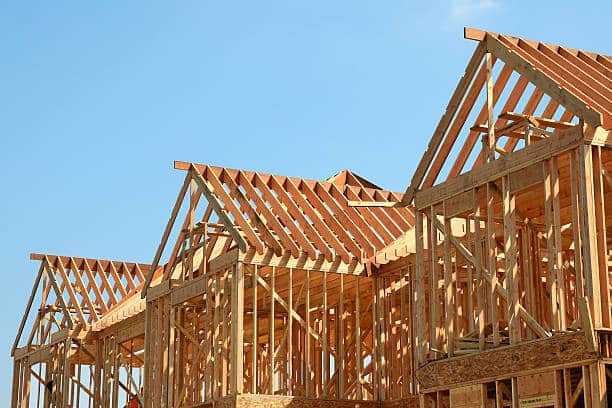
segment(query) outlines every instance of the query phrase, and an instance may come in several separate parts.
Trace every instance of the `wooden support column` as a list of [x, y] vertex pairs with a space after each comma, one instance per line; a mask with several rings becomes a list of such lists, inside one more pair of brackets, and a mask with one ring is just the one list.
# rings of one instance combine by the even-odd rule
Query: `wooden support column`
[[11, 408], [19, 408], [19, 380], [21, 372], [21, 367], [20, 360], [15, 359], [13, 363], [13, 380], [12, 384], [11, 403]]
[[252, 350], [253, 348], [251, 366], [252, 375], [251, 394], [257, 394], [257, 382], [258, 372], [257, 355], [259, 354], [258, 349], [258, 306], [257, 291], [258, 281], [257, 283], [258, 265], [252, 265], [252, 284], [253, 306], [253, 333], [252, 344], [253, 342]]
[[507, 290], [508, 318], [511, 345], [517, 343], [521, 340], [521, 330], [519, 318], [519, 298], [517, 276], [518, 272], [517, 253], [515, 205], [515, 198], [510, 189], [509, 178], [507, 175], [502, 177], [502, 197], [504, 213], [504, 245], [505, 267]]
[[518, 381], [516, 377], [512, 377], [511, 382], [511, 384], [512, 408], [520, 408], [520, 401], [519, 396]]
[[288, 380], [286, 386], [288, 391], [288, 395], [293, 395], [293, 310], [294, 306], [293, 299], [293, 270], [291, 267], [289, 270], [289, 299], [288, 304], [290, 309], [288, 312], [287, 354], [287, 364], [288, 368], [287, 372]]
[[583, 215], [580, 210], [579, 178], [578, 171], [578, 153], [576, 149], [568, 151], [569, 158], [570, 186], [572, 217], [572, 228], [574, 244], [574, 268], [576, 279], [576, 297], [581, 298], [585, 296], [584, 287], [584, 277], [582, 272], [583, 268], [582, 253], [580, 249], [582, 248], [581, 235], [581, 228]]
[[274, 359], [275, 349], [275, 300], [273, 294], [275, 291], [275, 268], [273, 265], [271, 273], [270, 309], [269, 322], [269, 327], [268, 340], [269, 344], [268, 349], [269, 356], [268, 357], [269, 361], [268, 372], [268, 384], [269, 386], [268, 393], [273, 396], [275, 392], [275, 363]]
[[587, 364], [587, 366], [582, 366], [583, 393], [583, 397], [584, 403], [585, 408], [595, 408], [593, 404], [593, 400], [591, 396], [592, 391], [591, 386], [591, 381], [590, 368]]
[[[482, 211], [477, 189], [473, 189], [473, 196], [474, 220], [474, 254], [476, 262], [476, 279], [477, 283], [476, 288], [477, 294], [476, 309], [476, 313], [478, 321], [479, 345], [479, 350], [484, 350], [485, 336], [485, 312], [484, 308], [485, 292], [485, 284], [486, 282], [483, 270], [482, 249], [480, 222]], [[471, 292], [468, 289], [468, 296], [472, 296]], [[470, 320], [472, 317], [472, 311], [470, 308]]]
[[336, 317], [336, 325], [339, 326], [338, 335], [336, 338], [338, 358], [334, 360], [334, 365], [337, 366], [338, 372], [338, 399], [344, 399], [345, 383], [346, 356], [345, 353], [345, 317], [344, 302], [344, 274], [340, 274], [340, 281], [339, 304], [338, 313]]
[[453, 280], [453, 268], [450, 237], [452, 230], [450, 220], [447, 216], [446, 211], [446, 205], [445, 203], [444, 216], [444, 299], [446, 346], [446, 350], [448, 357], [452, 357], [454, 353], [455, 317], [455, 286]]
[[222, 298], [223, 302], [222, 309], [222, 337], [223, 341], [222, 350], [222, 362], [221, 385], [222, 389], [221, 394], [225, 396], [229, 395], [228, 388], [230, 384], [228, 384], [228, 378], [231, 355], [229, 340], [231, 335], [231, 328], [229, 327], [231, 324], [230, 316], [231, 308], [230, 300], [231, 294], [231, 284], [229, 276], [229, 269], [226, 269], [223, 278], [223, 293]]
[[494, 197], [493, 193], [494, 187], [491, 183], [487, 183], [486, 189], [487, 205], [486, 235], [487, 267], [491, 276], [490, 288], [489, 292], [491, 297], [490, 300], [490, 309], [493, 339], [493, 344], [496, 348], [500, 342], [496, 287], [498, 283], [496, 249], [496, 243], [494, 219]]
[[[95, 342], [96, 350], [94, 370], [93, 377], [93, 388], [94, 392], [93, 401], [93, 408], [101, 408], [101, 386], [102, 378], [103, 356], [104, 348], [102, 339], [96, 339]], [[147, 339], [146, 328], [145, 331], [145, 354], [147, 349]], [[147, 312], [145, 315], [145, 327], [147, 326], [148, 314]], [[145, 360], [145, 385], [147, 381], [146, 378], [146, 368], [147, 364]], [[145, 406], [147, 406], [147, 399], [145, 395]]]
[[243, 388], [244, 378], [243, 371], [244, 339], [243, 334], [244, 320], [244, 266], [242, 262], [238, 262], [233, 268], [232, 281], [232, 294], [231, 292], [232, 302], [231, 314], [232, 320], [231, 329], [232, 333], [231, 338], [232, 349], [231, 364], [231, 369], [230, 374], [232, 378], [232, 385], [231, 390], [233, 394], [243, 394]]
[[554, 196], [554, 180], [559, 180], [553, 174], [556, 167], [551, 164], [551, 159], [542, 162], [545, 178], [544, 188], [545, 194], [545, 204], [546, 235], [548, 266], [548, 274], [547, 279], [550, 296], [551, 326], [553, 330], [558, 331], [560, 327], [559, 324], [559, 313], [558, 290], [559, 283], [557, 277], [557, 264], [556, 260], [557, 256], [557, 249], [555, 237], [554, 210], [553, 206]]
[[[213, 365], [214, 353], [213, 334], [215, 329], [214, 324], [213, 298], [212, 300], [214, 279], [206, 274], [205, 277], [205, 338], [206, 343], [205, 354], [205, 384], [206, 390], [204, 396], [206, 400], [212, 400], [214, 396]], [[179, 367], [183, 366], [182, 362], [185, 346], [184, 341], [180, 340], [178, 357], [179, 361]], [[184, 310], [181, 308], [178, 313], [178, 320], [182, 325]], [[182, 388], [182, 381], [179, 377], [176, 383], [177, 389]]]
[[306, 270], [306, 320], [305, 341], [305, 359], [306, 375], [304, 376], [305, 380], [305, 391], [306, 397], [311, 397], [312, 393], [311, 387], [314, 376], [314, 368], [312, 364], [312, 357], [311, 353], [312, 349], [312, 337], [310, 333], [311, 327], [311, 314], [310, 310], [311, 306], [310, 301], [310, 270]]
[[361, 401], [362, 397], [362, 367], [361, 344], [361, 320], [360, 315], [361, 311], [360, 302], [360, 278], [358, 275], [355, 279], [355, 346], [356, 368], [356, 399]]
[[[536, 301], [535, 289], [536, 281], [534, 274], [534, 270], [533, 266], [534, 262], [537, 258], [532, 255], [532, 250], [533, 234], [531, 228], [524, 226], [521, 231], [521, 239], [520, 243], [521, 247], [520, 251], [521, 255], [522, 266], [525, 295], [525, 304], [527, 311], [535, 317], [538, 308], [538, 304]], [[535, 338], [535, 334], [527, 330], [527, 335], [530, 340]]]
[[328, 331], [328, 307], [327, 276], [327, 272], [323, 272], [323, 300], [322, 323], [322, 346], [323, 350], [322, 365], [322, 387], [323, 395], [327, 396], [328, 391], [329, 379], [329, 359], [328, 338], [329, 340]]
[[483, 146], [484, 162], [495, 160], [495, 151], [496, 139], [494, 125], [495, 125], [494, 106], [495, 102], [493, 92], [493, 77], [492, 67], [493, 65], [491, 53], [487, 52], [485, 55], [486, 77], [486, 90], [487, 120], [488, 132], [486, 136], [487, 137], [485, 146]]
[[594, 199], [592, 156], [592, 149], [591, 145], [580, 145], [578, 148], [578, 167], [580, 199], [580, 209], [584, 217], [581, 218], [581, 237], [583, 253], [583, 270], [585, 278], [585, 295], [589, 298], [594, 327], [598, 328], [602, 327], [602, 309], [600, 299], [601, 294], [598, 267], [599, 263], [598, 259], [596, 229], [596, 219]]
[[609, 254], [607, 246], [606, 215], [606, 209], [603, 171], [605, 170], [602, 158], [602, 148], [598, 146], [592, 146], [592, 161], [594, 205], [597, 250], [598, 260], [598, 266], [600, 286], [602, 287], [600, 300], [602, 311], [602, 323], [603, 327], [611, 327], [610, 304], [610, 291], [605, 289], [609, 287], [609, 277], [608, 270]]
[[[113, 384], [112, 395], [112, 407], [118, 407], [118, 406], [120, 375], [119, 371], [120, 367], [118, 353], [119, 355], [119, 345], [116, 338], [113, 335], [111, 344], [112, 356], [112, 380]], [[67, 394], [67, 389], [66, 387], [68, 382], [66, 377], [64, 384], [65, 389], [64, 396], [68, 395]], [[159, 381], [160, 383], [164, 380], [160, 378]], [[165, 408], [165, 403], [160, 406]], [[64, 368], [67, 369], [67, 367]]]
[[552, 192], [553, 227], [555, 255], [553, 259], [557, 293], [559, 320], [559, 329], [565, 331], [567, 327], [566, 316], [565, 277], [563, 271], [563, 244], [561, 238], [561, 228], [560, 213], [561, 209], [560, 202], [560, 186], [558, 165], [556, 156], [550, 159], [550, 169]]
[[415, 233], [416, 257], [415, 274], [413, 274], [413, 287], [416, 289], [413, 291], [414, 303], [413, 316], [416, 323], [415, 344], [416, 367], [425, 362], [427, 337], [426, 316], [426, 303], [427, 299], [425, 295], [425, 270], [424, 247], [423, 220], [422, 214], [420, 210], [416, 210], [415, 215]]
[[593, 408], [607, 408], [608, 406], [606, 384], [606, 380], [605, 363], [598, 361], [588, 366], [588, 371], [590, 378], [590, 391], [591, 403]]
[[168, 397], [168, 406], [173, 406], [174, 404], [175, 377], [174, 372], [174, 368], [175, 364], [174, 360], [176, 352], [175, 345], [176, 347], [176, 334], [175, 321], [176, 307], [170, 303], [169, 325], [169, 350], [168, 373], [167, 381]]
[[[429, 215], [429, 301], [429, 332], [430, 346], [438, 350], [442, 350], [442, 344], [441, 309], [439, 303], [439, 290], [438, 267], [436, 252], [438, 238], [437, 240], [438, 232], [436, 227], [437, 215], [434, 206], [431, 205]], [[433, 351], [430, 352], [435, 357], [437, 353]]]
[[409, 364], [409, 346], [408, 342], [409, 326], [409, 317], [407, 307], [407, 301], [410, 294], [408, 291], [408, 282], [406, 278], [407, 271], [401, 271], [402, 275], [400, 279], [399, 295], [400, 299], [400, 342], [401, 364], [402, 392], [402, 397], [406, 398], [409, 394], [409, 381], [410, 377]]
[[213, 320], [214, 332], [212, 340], [213, 368], [213, 374], [212, 378], [213, 384], [213, 397], [221, 397], [220, 386], [220, 380], [219, 376], [220, 366], [220, 361], [222, 357], [222, 349], [219, 344], [221, 340], [220, 336], [221, 314], [220, 306], [221, 308], [220, 279], [220, 272], [218, 272], [214, 278], [214, 315]]
[[389, 344], [387, 340], [386, 332], [383, 330], [385, 317], [384, 311], [385, 309], [385, 289], [382, 277], [375, 277], [376, 287], [376, 294], [377, 298], [376, 309], [376, 320], [378, 328], [377, 331], [379, 340], [378, 347], [378, 361], [377, 363], [379, 383], [379, 400], [385, 400], [387, 388], [386, 371], [386, 363], [385, 352]]

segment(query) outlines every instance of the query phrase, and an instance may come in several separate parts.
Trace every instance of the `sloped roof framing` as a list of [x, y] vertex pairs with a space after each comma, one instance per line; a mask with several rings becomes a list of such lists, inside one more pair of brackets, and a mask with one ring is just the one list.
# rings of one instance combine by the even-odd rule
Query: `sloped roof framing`
[[[478, 114], [473, 113], [480, 95], [487, 93], [486, 55], [490, 54], [491, 64], [497, 71], [497, 77], [490, 83], [493, 98], [491, 108], [503, 103], [493, 127], [501, 130], [518, 117], [533, 118], [553, 133], [567, 126], [582, 123], [592, 129], [601, 129], [609, 135], [612, 124], [612, 57], [605, 55], [475, 29], [465, 28], [465, 38], [478, 41], [478, 45], [459, 82], [401, 201], [401, 205], [407, 205], [411, 203], [417, 190], [428, 188], [435, 184], [443, 174], [443, 168], [447, 168], [446, 177], [450, 178], [482, 165], [484, 161], [482, 153], [474, 155], [479, 137], [487, 132], [488, 110], [486, 97]], [[519, 144], [520, 132], [514, 137], [508, 137], [503, 146], [499, 150], [502, 154], [515, 150]], [[470, 127], [465, 126], [470, 117], [476, 122]], [[454, 162], [448, 162], [448, 158], [455, 151]], [[513, 110], [522, 105], [522, 111], [517, 113]], [[511, 76], [519, 76], [514, 81]]]

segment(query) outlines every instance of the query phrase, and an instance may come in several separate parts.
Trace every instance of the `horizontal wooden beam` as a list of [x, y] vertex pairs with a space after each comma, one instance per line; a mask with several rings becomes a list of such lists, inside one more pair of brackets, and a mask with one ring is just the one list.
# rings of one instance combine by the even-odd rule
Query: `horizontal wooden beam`
[[56, 257], [61, 259], [64, 267], [66, 267], [71, 258], [79, 267], [83, 261], [94, 262], [98, 261], [99, 262], [105, 264], [107, 263], [120, 264], [124, 263], [128, 268], [132, 268], [133, 266], [138, 265], [142, 269], [148, 270], [150, 268], [150, 264], [131, 262], [122, 261], [118, 260], [111, 260], [88, 258], [78, 257], [74, 257], [62, 255], [58, 255], [35, 253], [30, 253], [30, 260], [42, 261], [46, 255], [49, 260], [52, 264]]
[[348, 265], [337, 256], [332, 262], [326, 260], [324, 256], [320, 254], [315, 260], [310, 259], [307, 253], [302, 253], [300, 257], [296, 258], [292, 257], [290, 253], [286, 253], [279, 257], [269, 250], [262, 255], [258, 254], [251, 248], [245, 253], [241, 252], [239, 255], [239, 261], [244, 263], [265, 266], [272, 266], [298, 269], [359, 275], [363, 274], [365, 270], [363, 263], [354, 258]]
[[576, 146], [583, 141], [582, 128], [579, 126], [561, 131], [554, 137], [536, 142], [520, 150], [508, 154], [473, 170], [435, 186], [418, 192], [415, 197], [415, 207], [420, 211], [456, 195], [498, 179], [503, 175], [517, 171], [549, 158], [560, 154]]

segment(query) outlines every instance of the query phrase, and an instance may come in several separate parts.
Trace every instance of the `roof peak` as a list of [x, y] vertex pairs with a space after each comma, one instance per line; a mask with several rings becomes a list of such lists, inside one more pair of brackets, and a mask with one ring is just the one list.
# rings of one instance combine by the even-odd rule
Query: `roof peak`
[[339, 185], [349, 185], [359, 187], [363, 187], [381, 190], [385, 190], [384, 189], [365, 178], [348, 169], [345, 169], [335, 175], [330, 177], [323, 181]]

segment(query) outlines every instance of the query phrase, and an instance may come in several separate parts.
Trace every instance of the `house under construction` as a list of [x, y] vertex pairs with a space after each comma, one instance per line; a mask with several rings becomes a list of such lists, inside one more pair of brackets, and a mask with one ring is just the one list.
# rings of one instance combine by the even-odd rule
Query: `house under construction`
[[476, 41], [475, 49], [405, 193], [389, 192], [348, 170], [326, 180], [318, 181], [182, 162], [173, 165], [186, 175], [151, 264], [39, 254], [30, 256], [40, 267], [13, 347], [12, 407], [48, 408], [197, 407], [368, 407], [608, 407], [608, 389], [612, 390], [612, 324], [610, 281], [612, 241], [612, 57], [474, 29], [465, 29], [465, 38]]

